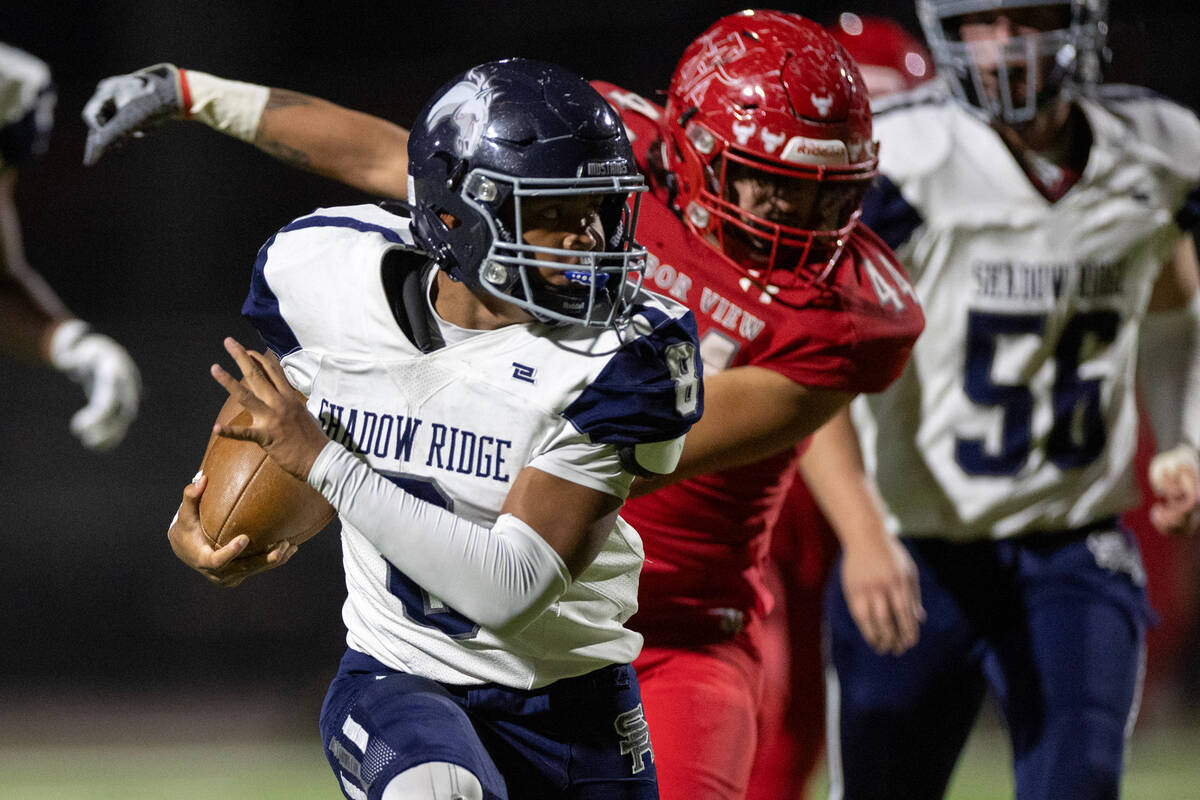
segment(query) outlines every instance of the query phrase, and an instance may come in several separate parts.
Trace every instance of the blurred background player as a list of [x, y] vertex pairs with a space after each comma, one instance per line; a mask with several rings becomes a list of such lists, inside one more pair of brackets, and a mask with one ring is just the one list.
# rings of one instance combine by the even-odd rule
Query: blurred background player
[[859, 401], [840, 441], [854, 459], [859, 441], [897, 530], [918, 565], [928, 618], [916, 647], [899, 657], [876, 654], [856, 632], [837, 582], [831, 582], [825, 610], [831, 635], [829, 760], [833, 798], [940, 798], [988, 688], [994, 693], [1010, 733], [1017, 798], [1117, 798], [1127, 742], [1139, 707], [1147, 615], [1145, 576], [1134, 538], [1117, 520], [1137, 499], [1132, 471], [1137, 437], [1135, 371], [1141, 372], [1159, 451], [1149, 469], [1157, 497], [1151, 514], [1162, 531], [1192, 531], [1196, 523], [1197, 362], [1198, 272], [1191, 235], [1200, 196], [1200, 123], [1192, 113], [1143, 89], [1097, 85], [1107, 30], [1103, 1], [917, 0], [917, 14], [950, 94], [924, 88], [876, 104], [882, 166], [877, 189], [864, 203], [864, 218], [906, 262], [936, 335], [921, 339], [902, 377], [885, 392]]
[[20, 360], [42, 362], [57, 369], [82, 386], [88, 403], [70, 418], [70, 430], [88, 449], [107, 450], [119, 444], [137, 413], [141, 382], [137, 369], [125, 349], [110, 338], [94, 331], [71, 313], [57, 295], [26, 260], [15, 194], [18, 169], [45, 153], [53, 122], [55, 94], [47, 64], [22, 51], [0, 43], [0, 350]]
[[[836, 480], [826, 482], [821, 491], [830, 514], [843, 530], [878, 527], [877, 537], [886, 536], [880, 515], [872, 507], [862, 511], [853, 501], [838, 502], [838, 470], [821, 470], [822, 463], [838, 454], [823, 447], [820, 432], [800, 449], [800, 471], [805, 480], [796, 480], [787, 495], [771, 535], [772, 562], [768, 577], [775, 605], [766, 619], [761, 644], [764, 655], [764, 696], [771, 699], [761, 708], [758, 744], [747, 796], [750, 800], [802, 798], [822, 755], [825, 733], [824, 670], [821, 649], [821, 610], [826, 582], [840, 549], [837, 534], [815, 502], [807, 484], [832, 472]], [[933, 77], [934, 65], [924, 45], [894, 20], [845, 12], [827, 29], [856, 61], [872, 100], [897, 91], [910, 90]], [[852, 583], [868, 581], [872, 561], [850, 557], [847, 563], [867, 574], [848, 577]]]
[[[230, 338], [225, 344], [244, 377], [240, 382], [215, 365], [213, 377], [253, 415], [245, 426], [223, 425], [219, 434], [257, 442], [285, 469], [322, 492], [339, 513], [348, 596], [344, 608], [348, 648], [321, 710], [321, 740], [347, 799], [499, 800], [503, 798], [657, 798], [654, 765], [633, 667], [642, 637], [623, 625], [634, 611], [643, 552], [636, 533], [617, 516], [633, 477], [673, 470], [685, 433], [702, 411], [694, 321], [683, 306], [639, 289], [645, 253], [633, 240], [639, 202], [629, 196], [646, 189], [619, 117], [584, 80], [550, 63], [513, 59], [479, 65], [442, 86], [417, 117], [409, 142], [412, 210], [363, 205], [318, 210], [281, 229], [260, 250], [244, 311], [277, 358], [247, 351]], [[248, 573], [238, 556], [246, 537], [214, 551], [198, 522], [204, 478], [188, 488], [170, 535], [177, 556], [215, 581], [237, 583]]]
[[[772, 603], [762, 577], [769, 552], [769, 531], [796, 473], [796, 445], [859, 392], [879, 391], [898, 374], [923, 323], [920, 308], [892, 254], [858, 220], [860, 199], [875, 173], [876, 158], [867, 96], [852, 61], [824, 29], [803, 17], [771, 11], [748, 11], [720, 19], [687, 48], [671, 79], [666, 109], [609, 83], [594, 84], [621, 113], [652, 189], [640, 210], [639, 238], [648, 248], [647, 285], [691, 307], [697, 319], [705, 371], [706, 413], [689, 434], [674, 474], [635, 483], [631, 497], [621, 513], [641, 534], [647, 553], [633, 626], [647, 637], [637, 663], [664, 798], [742, 798], [753, 758], [762, 698], [761, 621]], [[187, 111], [191, 116], [310, 169], [394, 197], [406, 196], [398, 150], [403, 131], [377, 120], [368, 134], [337, 118], [344, 110], [297, 96], [163, 65], [103, 81], [87, 108], [90, 159], [147, 122]], [[847, 559], [863, 566], [846, 590], [861, 600], [863, 633], [885, 652], [904, 650], [916, 639], [921, 613], [912, 564], [878, 524], [848, 527]], [[857, 479], [839, 482], [840, 504], [872, 513], [871, 494], [861, 470]], [[334, 132], [344, 139], [306, 144], [316, 132]], [[389, 185], [371, 184], [366, 175], [393, 175]], [[339, 167], [320, 156], [341, 149]]]
[[828, 29], [833, 36], [850, 54], [859, 66], [871, 98], [878, 98], [898, 92], [911, 90], [936, 76], [932, 58], [924, 44], [896, 21], [883, 17], [856, 14], [848, 11], [842, 13]]

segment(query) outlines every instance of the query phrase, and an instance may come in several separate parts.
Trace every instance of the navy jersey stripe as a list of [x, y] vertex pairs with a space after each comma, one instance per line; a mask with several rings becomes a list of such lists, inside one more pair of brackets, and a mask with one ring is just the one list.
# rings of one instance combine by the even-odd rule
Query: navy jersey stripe
[[405, 244], [399, 233], [389, 228], [350, 217], [313, 216], [300, 219], [290, 223], [270, 238], [259, 251], [254, 264], [249, 293], [242, 307], [242, 314], [253, 324], [272, 351], [280, 357], [300, 349], [298, 339], [280, 313], [278, 299], [267, 282], [264, 272], [270, 248], [280, 234], [315, 227], [343, 227], [366, 233], [377, 233], [394, 244]]
[[681, 414], [677, 407], [677, 381], [670, 373], [665, 352], [672, 344], [689, 343], [695, 348], [698, 334], [694, 317], [690, 312], [679, 318], [672, 318], [658, 309], [642, 306], [634, 314], [647, 319], [653, 330], [623, 345], [591, 384], [564, 410], [563, 415], [578, 430], [589, 435], [592, 441], [618, 445], [628, 445], [669, 440], [684, 434], [701, 416], [703, 404], [699, 356], [694, 357], [698, 396], [698, 401], [692, 413]]
[[922, 223], [923, 219], [918, 211], [904, 199], [898, 187], [885, 176], [881, 174], [875, 180], [864, 198], [862, 209], [862, 221], [884, 240], [890, 248], [895, 249], [905, 243]]
[[936, 106], [955, 101], [945, 88], [935, 82], [928, 82], [909, 90], [890, 94], [871, 100], [871, 109], [873, 117], [877, 119], [887, 114], [920, 106]]
[[402, 244], [406, 243], [396, 231], [381, 225], [370, 223], [351, 217], [336, 217], [314, 216], [297, 220], [284, 227], [279, 233], [283, 233], [315, 227], [345, 227], [361, 232], [372, 232], [380, 234], [388, 241], [397, 244]]
[[273, 352], [280, 358], [301, 348], [296, 336], [280, 313], [278, 299], [271, 289], [265, 277], [264, 270], [270, 248], [279, 234], [274, 235], [260, 248], [253, 267], [250, 290], [242, 308], [242, 315], [251, 322]]
[[1157, 99], [1166, 99], [1164, 95], [1147, 87], [1128, 84], [1113, 83], [1109, 84], [1100, 84], [1091, 89], [1101, 101], [1113, 101], [1117, 102], [1134, 100]]

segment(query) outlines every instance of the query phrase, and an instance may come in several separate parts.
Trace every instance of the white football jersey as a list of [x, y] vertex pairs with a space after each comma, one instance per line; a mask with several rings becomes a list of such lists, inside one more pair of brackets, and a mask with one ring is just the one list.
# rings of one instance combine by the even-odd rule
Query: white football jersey
[[51, 80], [50, 70], [43, 61], [19, 49], [0, 43], [0, 169], [23, 164], [45, 152], [53, 122], [53, 114], [56, 97]]
[[1192, 113], [1144, 90], [1113, 86], [1079, 103], [1095, 137], [1080, 180], [1057, 202], [1048, 202], [1033, 186], [995, 132], [952, 100], [929, 89], [882, 103], [875, 118], [884, 182], [866, 204], [864, 219], [892, 245], [907, 266], [928, 321], [902, 377], [882, 394], [859, 397], [853, 409], [867, 461], [890, 510], [890, 527], [906, 535], [970, 539], [1076, 527], [1122, 512], [1138, 500], [1131, 470], [1139, 425], [1134, 394], [1138, 335], [1154, 281], [1181, 233], [1175, 217], [1200, 181], [1200, 124]]
[[[486, 527], [495, 522], [515, 475], [526, 466], [623, 498], [633, 477], [622, 466], [621, 447], [679, 439], [698, 415], [697, 398], [678, 391], [689, 379], [669, 357], [682, 349], [694, 356], [695, 322], [681, 305], [645, 292], [639, 299], [635, 327], [623, 331], [529, 323], [449, 338], [452, 343], [423, 352], [413, 343], [429, 332], [426, 292], [432, 267], [427, 256], [412, 249], [407, 217], [368, 205], [319, 210], [282, 229], [261, 249], [244, 311], [280, 357], [291, 383], [309, 397], [309, 407], [332, 439], [360, 453], [372, 467], [411, 493]], [[600, 554], [558, 601], [518, 635], [504, 637], [478, 626], [426, 592], [392, 564], [354, 527], [343, 522], [342, 541], [348, 596], [343, 611], [349, 645], [394, 668], [454, 684], [492, 682], [515, 687], [535, 687], [611, 664], [631, 662], [640, 651], [641, 637], [622, 625], [634, 613], [643, 549], [635, 530], [618, 520]], [[420, 312], [407, 315], [413, 297], [419, 298]]]

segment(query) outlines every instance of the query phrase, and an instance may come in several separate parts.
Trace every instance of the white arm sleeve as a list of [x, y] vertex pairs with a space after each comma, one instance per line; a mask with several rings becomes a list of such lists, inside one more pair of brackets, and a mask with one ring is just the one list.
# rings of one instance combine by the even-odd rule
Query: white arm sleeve
[[268, 101], [270, 92], [268, 87], [220, 78], [200, 71], [179, 69], [181, 80], [189, 87], [186, 96], [191, 102], [184, 110], [185, 114], [215, 129], [247, 142], [253, 142], [259, 122]]
[[522, 629], [567, 590], [571, 577], [562, 559], [538, 533], [518, 518], [505, 513], [490, 530], [405, 492], [340, 445], [330, 441], [315, 461], [307, 479], [338, 511], [342, 519], [364, 535], [386, 559], [431, 594], [481, 626], [508, 634]]
[[1148, 415], [1156, 438], [1156, 449], [1161, 452], [1184, 442], [1194, 448], [1200, 445], [1200, 292], [1197, 292], [1186, 307], [1171, 311], [1148, 313], [1141, 326], [1138, 361], [1139, 377]]

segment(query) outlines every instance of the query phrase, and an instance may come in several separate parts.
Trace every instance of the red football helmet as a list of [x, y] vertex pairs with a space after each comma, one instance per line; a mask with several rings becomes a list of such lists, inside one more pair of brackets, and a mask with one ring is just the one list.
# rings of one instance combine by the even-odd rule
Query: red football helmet
[[923, 44], [895, 21], [883, 17], [863, 16], [844, 11], [830, 28], [831, 33], [856, 61], [866, 81], [869, 93], [874, 97], [911, 89], [932, 78], [935, 71], [933, 59]]
[[671, 80], [666, 105], [666, 126], [663, 158], [676, 183], [676, 200], [687, 226], [767, 286], [792, 283], [790, 276], [769, 274], [778, 269], [805, 278], [822, 277], [832, 269], [859, 217], [862, 197], [877, 169], [877, 153], [866, 89], [856, 65], [838, 42], [818, 24], [797, 15], [774, 11], [748, 10], [718, 20], [686, 49]]

